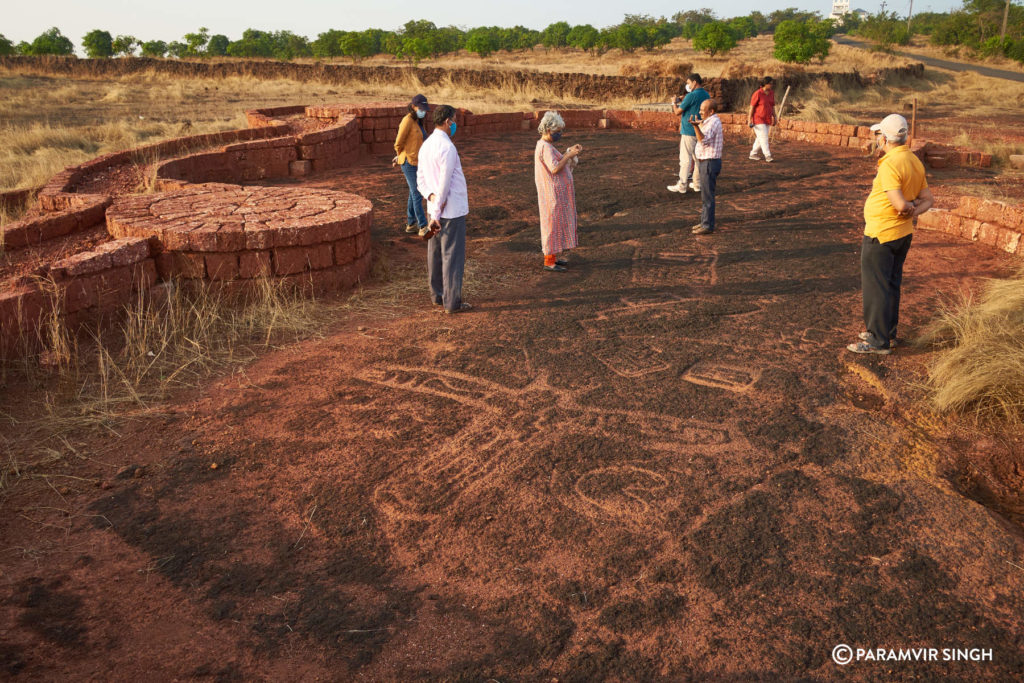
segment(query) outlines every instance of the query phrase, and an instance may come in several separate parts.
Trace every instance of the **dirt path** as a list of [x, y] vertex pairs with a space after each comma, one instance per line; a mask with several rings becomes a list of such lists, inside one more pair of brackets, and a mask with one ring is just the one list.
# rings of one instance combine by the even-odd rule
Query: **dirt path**
[[[923, 63], [928, 66], [956, 72], [974, 72], [983, 76], [1019, 82], [1024, 82], [1024, 73], [1001, 69], [965, 62], [946, 60], [911, 52], [897, 51], [894, 54]], [[871, 47], [870, 43], [853, 39], [845, 36], [837, 36], [832, 39], [838, 44], [867, 49]]]
[[[855, 358], [841, 349], [859, 332], [859, 211], [874, 168], [852, 151], [779, 145], [776, 164], [747, 162], [744, 145], [730, 140], [720, 185], [720, 233], [691, 237], [698, 199], [664, 192], [674, 173], [676, 136], [604, 131], [565, 137], [586, 147], [576, 178], [583, 234], [569, 274], [541, 272], [531, 170], [533, 138], [526, 134], [467, 142], [462, 155], [471, 189], [469, 315], [444, 316], [431, 309], [425, 286], [340, 325], [329, 337], [271, 353], [235, 377], [214, 381], [157, 417], [126, 424], [117, 437], [81, 439], [83, 476], [99, 476], [107, 487], [54, 492], [19, 490], [3, 503], [0, 671], [28, 679], [175, 680], [731, 680], [813, 678], [1009, 680], [1024, 673], [1024, 547], [1020, 527], [956, 492], [936, 466], [942, 449], [894, 387], [917, 376], [919, 353], [911, 348], [886, 358]], [[1000, 255], [935, 234], [918, 233], [908, 262], [903, 307], [908, 336], [933, 314], [937, 295], [1007, 267]], [[422, 260], [422, 245], [400, 237], [405, 200], [404, 180], [381, 160], [310, 184], [363, 193], [376, 203], [377, 237], [395, 268]], [[993, 661], [833, 664], [829, 653], [840, 642], [856, 648], [991, 648]]]

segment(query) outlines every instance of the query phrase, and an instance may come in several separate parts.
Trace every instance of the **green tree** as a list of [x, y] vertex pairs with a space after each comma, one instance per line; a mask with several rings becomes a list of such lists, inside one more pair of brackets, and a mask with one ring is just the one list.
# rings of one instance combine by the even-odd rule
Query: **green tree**
[[590, 24], [574, 26], [567, 35], [567, 44], [578, 49], [589, 51], [593, 51], [598, 45], [600, 37], [599, 31]]
[[781, 23], [785, 21], [795, 21], [804, 23], [821, 20], [821, 15], [817, 12], [810, 12], [791, 7], [786, 9], [773, 11], [769, 16], [769, 23], [770, 31], [774, 32]]
[[465, 49], [469, 51], [477, 54], [482, 58], [486, 57], [500, 48], [500, 45], [498, 37], [493, 29], [488, 27], [478, 27], [467, 32], [465, 43]]
[[568, 45], [568, 36], [571, 30], [571, 26], [566, 21], [560, 21], [549, 25], [542, 31], [540, 41], [545, 47], [550, 48], [564, 47]]
[[104, 30], [95, 29], [83, 36], [82, 43], [84, 49], [87, 57], [92, 58], [108, 58], [114, 55], [114, 50], [112, 44], [113, 40], [111, 34]]
[[325, 32], [318, 34], [317, 38], [311, 44], [311, 48], [313, 56], [319, 58], [327, 58], [341, 56], [340, 40], [347, 32], [338, 30], [332, 29]]
[[777, 59], [786, 62], [806, 63], [815, 57], [823, 61], [828, 54], [831, 46], [829, 35], [832, 29], [832, 23], [828, 21], [819, 21], [815, 20], [803, 21], [788, 20], [782, 22], [776, 27], [774, 35], [774, 54]]
[[693, 41], [693, 46], [695, 50], [707, 52], [712, 56], [729, 51], [735, 47], [737, 43], [736, 37], [728, 25], [723, 22], [716, 21], [704, 25]]
[[707, 24], [717, 20], [716, 14], [709, 8], [703, 8], [698, 10], [690, 10], [676, 13], [671, 20], [680, 27], [680, 34], [687, 39], [694, 39], [702, 27]]
[[16, 48], [12, 42], [1, 34], [0, 35], [0, 56], [8, 56], [16, 54]]
[[141, 45], [141, 52], [143, 57], [158, 58], [162, 58], [168, 53], [168, 45], [162, 40], [145, 41]]
[[140, 41], [133, 36], [129, 35], [118, 35], [113, 41], [112, 46], [115, 54], [121, 56], [134, 56], [136, 48], [141, 45]]
[[758, 30], [754, 20], [749, 16], [735, 17], [728, 22], [728, 26], [735, 36], [738, 41], [744, 39], [751, 38], [758, 35]]
[[910, 39], [910, 33], [907, 28], [906, 20], [900, 17], [894, 12], [881, 11], [869, 17], [860, 24], [855, 33], [874, 42], [880, 48], [887, 49], [895, 45], [906, 45]]
[[186, 44], [179, 41], [172, 41], [167, 44], [167, 53], [172, 57], [180, 59], [188, 55], [188, 47]]
[[186, 47], [186, 56], [201, 56], [204, 52], [209, 39], [209, 30], [205, 27], [200, 27], [197, 32], [192, 33], [188, 33], [183, 36]]
[[227, 55], [227, 49], [231, 42], [229, 38], [222, 34], [215, 34], [209, 38], [205, 48], [205, 54], [209, 56], [223, 56]]
[[359, 60], [374, 54], [372, 38], [363, 32], [346, 32], [339, 42], [342, 55], [352, 57], [358, 61]]
[[31, 44], [23, 42], [19, 44], [19, 53], [27, 55], [72, 55], [74, 51], [74, 46], [71, 40], [64, 36], [56, 26], [35, 37]]

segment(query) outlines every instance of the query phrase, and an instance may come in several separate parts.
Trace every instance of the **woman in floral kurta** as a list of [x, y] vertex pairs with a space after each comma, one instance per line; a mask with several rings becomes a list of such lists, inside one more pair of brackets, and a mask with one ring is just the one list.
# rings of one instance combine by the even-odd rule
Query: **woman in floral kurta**
[[555, 145], [565, 127], [564, 121], [557, 113], [548, 111], [543, 117], [538, 127], [541, 138], [537, 144], [535, 152], [535, 178], [538, 194], [542, 251], [544, 255], [544, 268], [549, 271], [565, 272], [567, 262], [559, 256], [564, 252], [577, 246], [577, 220], [573, 177], [572, 172], [578, 162], [578, 157], [581, 147], [576, 145], [567, 149], [564, 155], [558, 151]]

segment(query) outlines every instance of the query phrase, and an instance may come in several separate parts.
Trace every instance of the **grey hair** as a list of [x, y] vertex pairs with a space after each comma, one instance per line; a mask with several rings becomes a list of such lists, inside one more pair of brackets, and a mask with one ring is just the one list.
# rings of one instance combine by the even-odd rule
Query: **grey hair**
[[551, 111], [547, 111], [542, 118], [538, 126], [538, 132], [542, 135], [566, 128], [563, 118], [557, 112]]
[[905, 132], [901, 135], [897, 135], [892, 138], [886, 137], [887, 141], [891, 144], [901, 145], [906, 143], [908, 138], [908, 134], [909, 133]]

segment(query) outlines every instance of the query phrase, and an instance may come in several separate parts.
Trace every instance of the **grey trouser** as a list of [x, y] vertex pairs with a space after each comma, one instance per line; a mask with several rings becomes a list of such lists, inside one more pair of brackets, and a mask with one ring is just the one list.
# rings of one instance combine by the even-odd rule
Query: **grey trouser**
[[899, 316], [903, 268], [912, 240], [912, 234], [899, 239], [879, 244], [877, 239], [864, 236], [862, 242], [861, 265], [864, 322], [870, 337], [866, 343], [877, 348], [889, 348], [891, 339], [896, 338]]
[[462, 287], [465, 262], [466, 216], [448, 219], [440, 219], [441, 230], [428, 241], [427, 250], [428, 275], [432, 299], [435, 304], [442, 304], [447, 311], [456, 311], [462, 306]]
[[699, 160], [698, 164], [700, 176], [700, 187], [702, 202], [701, 225], [711, 229], [715, 229], [715, 199], [716, 181], [722, 167], [722, 162], [720, 158]]
[[681, 135], [679, 160], [680, 164], [679, 177], [679, 183], [685, 187], [690, 181], [698, 188], [700, 182], [696, 164], [695, 149], [697, 138], [692, 135]]

